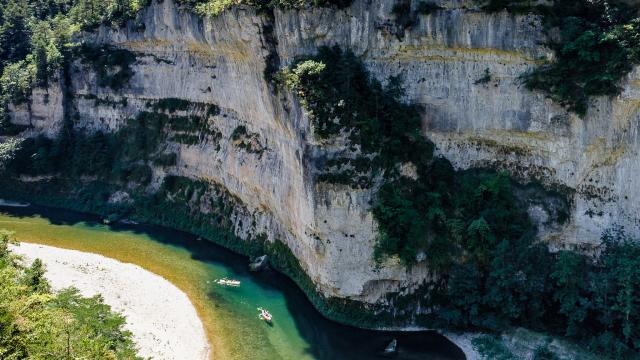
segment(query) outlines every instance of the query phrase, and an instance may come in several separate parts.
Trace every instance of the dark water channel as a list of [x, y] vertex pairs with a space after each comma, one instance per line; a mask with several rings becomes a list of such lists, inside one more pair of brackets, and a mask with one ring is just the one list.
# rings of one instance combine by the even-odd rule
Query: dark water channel
[[[247, 270], [248, 259], [186, 233], [154, 226], [140, 225], [105, 225], [95, 216], [33, 205], [25, 208], [0, 207], [0, 228], [15, 231], [18, 240], [96, 253], [141, 266], [166, 278], [187, 293], [204, 323], [216, 359], [368, 359], [464, 359], [464, 355], [454, 344], [435, 332], [393, 332], [371, 331], [346, 326], [327, 320], [320, 315], [293, 282], [281, 274], [271, 271], [255, 274]], [[274, 321], [271, 327], [257, 318], [256, 307], [264, 307], [274, 315]], [[214, 281], [224, 277], [238, 279], [243, 283], [237, 288], [222, 287]], [[390, 357], [383, 354], [383, 349], [394, 338], [398, 340], [398, 353]]]

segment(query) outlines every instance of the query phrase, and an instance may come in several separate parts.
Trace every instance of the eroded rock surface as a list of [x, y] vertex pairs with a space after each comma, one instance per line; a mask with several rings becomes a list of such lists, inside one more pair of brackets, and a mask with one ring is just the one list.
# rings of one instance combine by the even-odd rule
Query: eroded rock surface
[[[297, 55], [313, 54], [318, 46], [336, 44], [354, 51], [380, 81], [394, 75], [403, 75], [407, 101], [424, 105], [423, 132], [437, 145], [437, 152], [450, 159], [457, 168], [490, 167], [505, 169], [523, 181], [536, 180], [567, 195], [571, 201], [569, 220], [563, 224], [548, 224], [550, 209], [533, 203], [528, 212], [539, 225], [541, 237], [559, 248], [569, 246], [590, 247], [598, 243], [603, 231], [618, 224], [634, 235], [640, 235], [640, 144], [637, 140], [639, 127], [640, 71], [634, 70], [624, 82], [621, 96], [595, 99], [583, 120], [538, 93], [527, 91], [518, 77], [553, 54], [544, 46], [545, 38], [539, 18], [531, 15], [489, 14], [477, 10], [472, 1], [439, 1], [445, 9], [426, 15], [418, 15], [418, 23], [410, 29], [398, 29], [391, 11], [394, 2], [357, 0], [347, 9], [276, 10], [272, 19], [249, 8], [236, 7], [215, 18], [201, 18], [177, 8], [171, 0], [151, 5], [142, 15], [143, 30], [131, 23], [125, 30], [102, 28], [91, 36], [95, 41], [135, 51], [134, 76], [120, 92], [98, 86], [91, 67], [77, 60], [72, 67], [70, 88], [79, 114], [78, 128], [113, 131], [160, 99], [175, 98], [215, 105], [221, 110], [206, 119], [222, 136], [201, 138], [196, 144], [166, 143], [167, 150], [178, 154], [175, 166], [154, 168], [151, 190], [169, 173], [219, 184], [244, 204], [246, 211], [234, 220], [234, 232], [242, 238], [265, 233], [270, 240], [281, 239], [292, 251], [322, 294], [343, 297], [375, 303], [391, 292], [410, 291], [425, 280], [429, 274], [423, 263], [408, 270], [393, 258], [377, 268], [373, 259], [377, 227], [370, 211], [372, 191], [316, 182], [314, 163], [339, 148], [340, 144], [320, 144], [314, 139], [309, 120], [293, 95], [277, 90], [265, 80], [266, 59], [273, 54], [282, 66], [291, 63]], [[47, 89], [35, 89], [31, 106], [18, 108], [12, 113], [15, 123], [30, 123], [51, 137], [63, 121], [62, 88], [59, 84]], [[232, 137], [239, 125], [247, 131], [242, 139]], [[488, 72], [490, 80], [478, 82]]]

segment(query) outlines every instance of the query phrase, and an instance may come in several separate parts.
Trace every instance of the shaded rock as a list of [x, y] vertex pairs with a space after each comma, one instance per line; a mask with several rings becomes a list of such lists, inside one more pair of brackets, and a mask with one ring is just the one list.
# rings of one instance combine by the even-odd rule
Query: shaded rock
[[267, 267], [268, 263], [267, 255], [262, 255], [262, 256], [255, 258], [249, 265], [250, 271], [251, 271], [255, 272], [264, 270]]

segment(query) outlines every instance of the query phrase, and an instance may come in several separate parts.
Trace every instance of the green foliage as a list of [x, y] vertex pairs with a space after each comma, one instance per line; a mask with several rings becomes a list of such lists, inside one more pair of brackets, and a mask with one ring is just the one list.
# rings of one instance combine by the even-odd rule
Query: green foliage
[[214, 17], [220, 15], [221, 13], [235, 5], [243, 4], [244, 2], [241, 0], [212, 0], [208, 1], [181, 1], [181, 3], [187, 6], [192, 6], [193, 11], [197, 14], [201, 16], [210, 16]]
[[31, 52], [30, 43], [31, 30], [28, 25], [31, 18], [30, 8], [25, 1], [3, 1], [0, 5], [0, 69], [4, 68], [7, 64], [16, 62], [25, 59], [27, 55]]
[[630, 358], [639, 356], [640, 344], [640, 247], [636, 241], [625, 237], [621, 231], [613, 231], [606, 234], [603, 239], [604, 249], [594, 266], [593, 274], [589, 274], [592, 279], [590, 283], [592, 295], [591, 314], [599, 326], [592, 330], [592, 347], [615, 358]]
[[582, 325], [587, 315], [591, 300], [588, 288], [588, 283], [587, 272], [585, 272], [589, 265], [589, 260], [582, 256], [573, 252], [567, 251], [562, 251], [558, 253], [557, 261], [551, 274], [551, 278], [555, 287], [557, 288], [553, 295], [555, 300], [560, 304], [559, 313], [566, 317], [567, 324], [566, 329], [566, 335], [571, 336], [579, 335], [582, 330]]
[[262, 25], [261, 30], [264, 45], [267, 50], [267, 54], [265, 57], [265, 67], [263, 71], [263, 76], [269, 85], [275, 85], [275, 77], [280, 67], [280, 60], [277, 48], [277, 39], [274, 32], [275, 20], [275, 15], [273, 11], [269, 11], [265, 13], [269, 21], [264, 21]]
[[435, 2], [425, 1], [421, 1], [417, 3], [416, 11], [420, 14], [427, 15], [439, 10], [444, 9]]
[[146, 105], [149, 107], [155, 112], [167, 112], [171, 115], [177, 111], [185, 111], [192, 110], [206, 113], [206, 117], [212, 116], [216, 116], [220, 114], [220, 108], [216, 105], [189, 101], [187, 100], [175, 98], [166, 98], [158, 100], [159, 101]]
[[123, 174], [127, 182], [131, 182], [138, 185], [145, 186], [149, 184], [152, 178], [152, 170], [149, 166], [145, 165], [135, 165], [125, 170]]
[[247, 129], [245, 125], [238, 125], [234, 130], [231, 135], [231, 140], [233, 140], [233, 144], [239, 148], [244, 150], [248, 152], [260, 155], [268, 149], [259, 143], [259, 134], [250, 132]]
[[172, 166], [176, 165], [177, 161], [177, 154], [175, 153], [164, 153], [156, 156], [153, 160], [153, 164], [157, 166], [166, 167]]
[[482, 77], [475, 81], [474, 84], [479, 85], [477, 84], [481, 84], [483, 85], [489, 83], [492, 79], [492, 77], [489, 68], [486, 68]]
[[275, 8], [290, 9], [302, 9], [310, 7], [324, 7], [335, 6], [339, 8], [343, 8], [349, 6], [353, 0], [179, 0], [178, 2], [183, 6], [193, 11], [200, 16], [217, 16], [226, 10], [237, 5], [246, 5], [254, 7], [260, 11], [267, 12]]
[[526, 13], [530, 12], [535, 11], [540, 8], [537, 4], [538, 2], [534, 0], [494, 0], [484, 1], [480, 0], [478, 2], [482, 3], [482, 9], [487, 12], [496, 12], [506, 10], [512, 13]]
[[246, 126], [242, 125], [238, 125], [234, 130], [231, 135], [231, 139], [235, 141], [239, 140], [245, 136], [247, 135], [247, 131]]
[[[419, 108], [401, 102], [402, 91], [397, 78], [391, 78], [386, 88], [370, 76], [360, 61], [350, 52], [334, 48], [320, 48], [317, 56], [307, 59], [301, 59], [279, 75], [280, 82], [297, 93], [311, 117], [316, 135], [322, 139], [328, 139], [346, 134], [352, 145], [366, 155], [354, 158], [340, 157], [327, 161], [318, 180], [345, 183], [358, 187], [369, 187], [372, 181], [366, 174], [383, 174], [384, 183], [378, 191], [373, 211], [379, 227], [380, 236], [376, 250], [377, 259], [396, 254], [408, 265], [415, 264], [418, 252], [426, 253], [431, 267], [437, 271], [450, 265], [458, 255], [466, 251], [474, 252], [480, 261], [489, 255], [483, 252], [482, 246], [495, 247], [500, 237], [519, 238], [532, 231], [524, 207], [515, 200], [508, 175], [489, 172], [460, 174], [455, 172], [449, 162], [442, 158], [432, 159], [433, 145], [420, 134], [421, 124]], [[403, 175], [399, 168], [402, 164], [416, 166], [416, 178]], [[478, 228], [483, 221], [485, 228]]]
[[8, 164], [12, 163], [16, 153], [19, 151], [21, 142], [17, 139], [8, 139], [0, 144], [0, 170], [4, 170]]
[[91, 30], [102, 24], [106, 24], [115, 27], [123, 27], [127, 21], [134, 18], [139, 11], [150, 3], [150, 0], [109, 0], [105, 1], [91, 0], [75, 0], [68, 13], [69, 18], [73, 21], [74, 24], [78, 24], [82, 29]]
[[394, 4], [392, 11], [395, 17], [395, 22], [402, 32], [403, 30], [416, 25], [418, 20], [416, 14], [412, 11], [411, 6], [411, 0], [402, 0]]
[[126, 320], [120, 315], [112, 312], [109, 306], [105, 304], [100, 296], [89, 298], [82, 297], [76, 289], [66, 289], [53, 294], [44, 276], [45, 270], [41, 261], [37, 259], [26, 269], [8, 249], [8, 244], [14, 241], [10, 233], [0, 230], [0, 325], [0, 358], [9, 359], [138, 359], [131, 333], [123, 329]]
[[615, 95], [620, 92], [619, 81], [631, 71], [634, 65], [640, 63], [640, 20], [637, 16], [637, 11], [629, 8], [621, 3], [614, 3], [602, 0], [594, 1], [559, 0], [545, 10], [545, 21], [548, 27], [557, 27], [560, 32], [560, 41], [550, 44], [555, 51], [557, 59], [553, 62], [540, 67], [522, 77], [527, 88], [545, 91], [550, 97], [580, 115], [584, 115], [587, 110], [589, 97], [601, 95]]
[[104, 133], [100, 131], [90, 133], [82, 130], [74, 129], [72, 121], [67, 119], [58, 136], [54, 140], [43, 136], [5, 143], [0, 151], [0, 160], [10, 175], [48, 175], [55, 174], [69, 180], [79, 179], [84, 176], [95, 176], [103, 181], [113, 183], [126, 183], [140, 187], [146, 186], [151, 182], [153, 173], [149, 165], [174, 166], [177, 160], [177, 155], [164, 153], [166, 141], [177, 141], [185, 143], [197, 143], [206, 138], [215, 143], [221, 139], [222, 134], [210, 124], [205, 116], [192, 115], [188, 116], [174, 115], [166, 112], [176, 111], [180, 108], [195, 110], [208, 115], [217, 114], [218, 106], [184, 102], [175, 108], [176, 101], [162, 101], [154, 105], [157, 112], [142, 111], [135, 119], [130, 119], [116, 133]]
[[483, 9], [490, 12], [505, 10], [515, 13], [525, 13], [532, 12], [543, 15], [545, 26], [549, 29], [557, 29], [560, 36], [551, 36], [552, 41], [548, 45], [557, 53], [554, 61], [541, 66], [523, 76], [524, 83], [528, 88], [543, 91], [551, 98], [581, 116], [586, 114], [590, 97], [604, 95], [617, 95], [620, 91], [619, 83], [632, 69], [634, 65], [640, 63], [640, 21], [637, 4], [632, 8], [621, 1], [593, 0], [556, 0], [548, 4], [537, 4], [533, 1], [523, 0], [492, 0], [484, 4]]
[[70, 19], [62, 16], [56, 16], [55, 18], [37, 22], [33, 27], [33, 32], [31, 38], [31, 44], [33, 61], [36, 67], [36, 84], [39, 86], [46, 86], [51, 78], [55, 78], [58, 71], [62, 68], [69, 50], [72, 37], [78, 30], [78, 27], [73, 24]]
[[31, 288], [33, 292], [40, 293], [45, 293], [50, 291], [50, 287], [46, 280], [44, 276], [45, 272], [44, 265], [40, 259], [35, 259], [32, 264], [29, 268], [25, 269], [25, 276], [24, 281], [27, 286]]
[[512, 360], [516, 358], [509, 350], [500, 340], [500, 339], [493, 336], [488, 335], [485, 335], [474, 338], [471, 342], [475, 349], [479, 352], [483, 359], [490, 360]]
[[[440, 310], [442, 318], [457, 326], [473, 326], [497, 331], [516, 324], [555, 331], [578, 340], [603, 357], [613, 359], [640, 358], [639, 330], [640, 303], [637, 299], [640, 288], [639, 265], [640, 245], [624, 236], [621, 232], [610, 232], [603, 237], [603, 250], [595, 261], [583, 255], [568, 251], [551, 254], [541, 246], [513, 247], [501, 251], [502, 244], [493, 252], [489, 271], [484, 273], [479, 266], [467, 263], [463, 266], [456, 266], [449, 274], [448, 293], [442, 298]], [[541, 349], [536, 356], [540, 358], [553, 358]], [[512, 261], [504, 261], [505, 257], [513, 257]]]
[[[414, 160], [419, 163], [424, 159], [430, 160], [434, 146], [420, 134], [420, 117], [418, 108], [400, 101], [402, 94], [399, 78], [390, 78], [386, 87], [370, 76], [358, 58], [351, 51], [343, 51], [337, 47], [321, 47], [316, 56], [298, 60], [288, 69], [284, 70], [277, 76], [279, 83], [294, 91], [300, 98], [302, 104], [309, 113], [312, 123], [315, 135], [322, 140], [328, 140], [341, 136], [346, 136], [354, 148], [358, 149], [364, 156], [352, 158], [345, 153], [327, 162], [320, 180], [337, 180], [341, 183], [348, 182], [347, 176], [356, 175], [350, 185], [368, 187], [372, 177], [384, 170], [389, 178], [397, 174], [396, 164]], [[357, 165], [352, 173], [335, 169], [339, 163]], [[404, 150], [409, 148], [416, 151], [412, 154]]]
[[[203, 141], [206, 138], [214, 144], [218, 144], [222, 137], [221, 132], [213, 126], [209, 124], [209, 118], [220, 114], [220, 109], [217, 105], [195, 102], [174, 98], [166, 98], [147, 104], [147, 108], [150, 108], [154, 112], [142, 112], [137, 119], [145, 119], [158, 123], [155, 127], [174, 132], [169, 140], [185, 144], [193, 145]], [[177, 112], [184, 112], [189, 111], [196, 113], [193, 115], [185, 116], [174, 114]], [[154, 131], [158, 136], [162, 135], [162, 131]]]
[[[83, 0], [60, 1], [54, 0], [32, 1], [26, 0], [5, 0], [0, 3], [0, 72], [2, 76], [0, 83], [0, 104], [3, 109], [8, 102], [19, 103], [29, 101], [32, 86], [47, 86], [51, 78], [55, 78], [65, 62], [69, 62], [73, 55], [71, 50], [74, 46], [72, 39], [81, 30], [89, 30], [103, 24], [110, 24], [114, 26], [122, 26], [147, 4], [147, 0], [109, 0], [105, 1]], [[130, 70], [131, 56], [120, 50], [110, 49], [105, 53], [97, 53], [94, 59], [97, 63], [96, 69], [99, 75], [100, 86], [108, 86], [118, 89], [131, 75]], [[112, 66], [121, 66], [120, 71], [110, 71]], [[13, 133], [20, 129], [12, 128]]]
[[533, 360], [561, 360], [559, 356], [554, 353], [546, 346], [540, 346], [535, 350]]
[[279, 72], [276, 80], [282, 85], [289, 88], [293, 88], [299, 86], [301, 81], [301, 77], [318, 75], [324, 71], [327, 65], [319, 61], [311, 60], [305, 60], [297, 63], [295, 67], [291, 68], [286, 68]]
[[319, 174], [317, 178], [318, 181], [331, 183], [348, 185], [354, 188], [370, 188], [373, 184], [372, 178], [368, 175], [371, 171], [371, 157], [361, 155], [354, 158], [339, 157], [337, 158], [327, 160], [323, 167], [325, 171]]
[[114, 99], [109, 96], [99, 97], [93, 94], [85, 94], [87, 95], [81, 94], [83, 95], [76, 95], [79, 97], [90, 100], [93, 100], [95, 106], [111, 106], [114, 110], [118, 107], [125, 107], [128, 105], [128, 101], [126, 97], [122, 97], [119, 101]]
[[36, 68], [29, 58], [28, 60], [16, 62], [5, 67], [0, 78], [0, 90], [4, 98], [8, 101], [17, 104], [30, 100], [31, 90], [36, 78]]

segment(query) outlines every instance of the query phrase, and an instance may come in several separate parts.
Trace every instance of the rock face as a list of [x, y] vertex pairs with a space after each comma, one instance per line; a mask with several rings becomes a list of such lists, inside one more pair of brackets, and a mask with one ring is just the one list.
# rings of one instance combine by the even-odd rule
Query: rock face
[[[223, 134], [218, 142], [207, 138], [194, 144], [167, 143], [167, 147], [178, 154], [176, 166], [154, 169], [153, 189], [167, 173], [215, 182], [240, 199], [248, 211], [247, 218], [236, 221], [235, 232], [243, 239], [260, 233], [285, 242], [322, 294], [374, 303], [383, 300], [386, 293], [412, 290], [429, 276], [424, 264], [408, 270], [393, 259], [376, 268], [373, 258], [377, 227], [370, 211], [372, 191], [316, 182], [314, 163], [336, 149], [316, 143], [307, 117], [293, 96], [273, 89], [264, 76], [267, 59], [289, 65], [297, 55], [313, 54], [318, 46], [336, 44], [353, 50], [379, 80], [402, 74], [407, 101], [424, 105], [423, 132], [437, 145], [437, 151], [459, 168], [490, 167], [505, 169], [524, 181], [536, 180], [571, 196], [570, 220], [562, 225], [549, 223], [545, 208], [532, 206], [530, 213], [540, 226], [542, 238], [557, 247], [573, 246], [590, 247], [598, 243], [602, 231], [619, 224], [632, 234], [640, 236], [640, 163], [638, 133], [640, 126], [640, 73], [636, 69], [624, 82], [620, 97], [595, 99], [583, 120], [537, 93], [528, 91], [519, 83], [519, 76], [553, 54], [547, 49], [540, 21], [536, 16], [516, 16], [503, 12], [489, 15], [474, 8], [474, 1], [454, 0], [438, 2], [445, 8], [428, 15], [419, 15], [413, 28], [403, 29], [394, 24], [393, 0], [356, 0], [348, 9], [275, 10], [273, 18], [255, 13], [253, 9], [236, 7], [215, 18], [200, 18], [176, 7], [172, 0], [154, 3], [124, 30], [102, 28], [90, 35], [95, 41], [131, 50], [137, 54], [133, 77], [120, 92], [97, 86], [96, 75], [89, 66], [78, 61], [72, 65], [70, 86], [79, 115], [76, 126], [88, 129], [115, 131], [153, 101], [167, 97], [218, 105], [222, 111], [207, 120]], [[29, 123], [51, 136], [62, 123], [62, 91], [59, 85], [34, 91], [31, 107], [14, 108], [13, 118], [16, 123]], [[245, 126], [248, 135], [241, 139], [232, 137], [238, 126]], [[478, 82], [488, 72], [490, 80]]]

